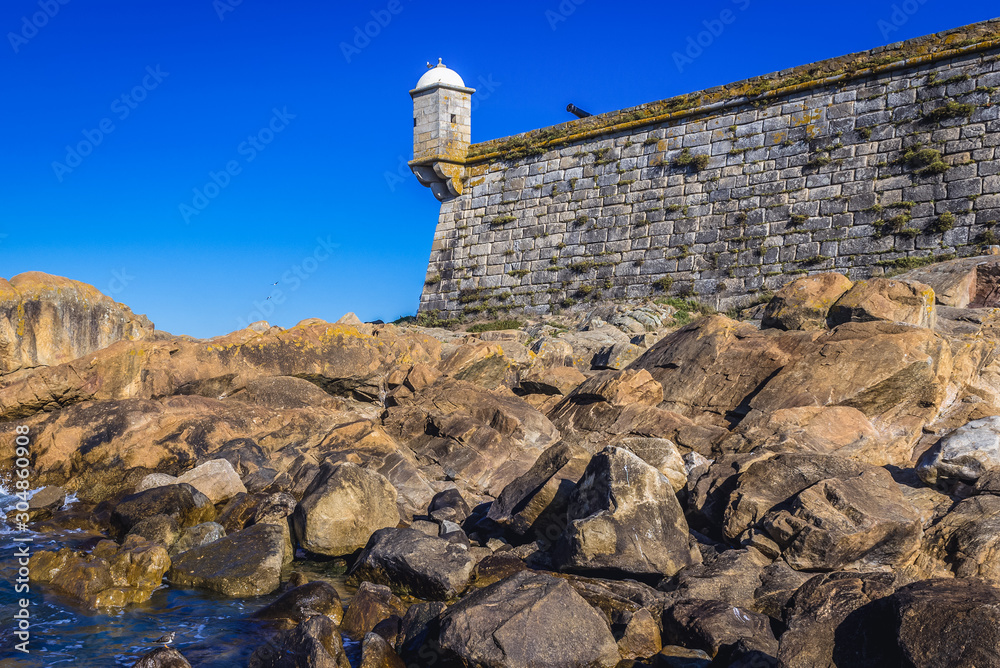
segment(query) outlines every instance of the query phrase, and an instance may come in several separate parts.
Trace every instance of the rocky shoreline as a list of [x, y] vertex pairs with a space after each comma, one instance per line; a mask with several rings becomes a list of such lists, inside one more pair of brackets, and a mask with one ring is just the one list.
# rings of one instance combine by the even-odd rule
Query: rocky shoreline
[[[30, 433], [32, 452], [30, 522], [37, 532], [82, 531], [94, 537], [87, 549], [41, 550], [31, 556], [30, 582], [93, 610], [140, 605], [162, 587], [203, 589], [236, 600], [281, 594], [252, 617], [270, 630], [247, 664], [255, 668], [350, 667], [344, 639], [361, 643], [361, 668], [451, 666], [463, 668], [733, 666], [1000, 666], [1000, 330], [996, 299], [1000, 258], [990, 256], [941, 262], [894, 278], [852, 282], [838, 273], [800, 277], [753, 310], [716, 315], [684, 300], [613, 306], [473, 332], [394, 324], [309, 320], [287, 330], [262, 323], [208, 341], [170, 335], [85, 284], [34, 272], [13, 278], [0, 294], [0, 472], [14, 470], [14, 433]], [[346, 606], [332, 584], [295, 571], [306, 558], [342, 564], [357, 591]], [[144, 668], [189, 666], [182, 649], [167, 642], [133, 664]]]

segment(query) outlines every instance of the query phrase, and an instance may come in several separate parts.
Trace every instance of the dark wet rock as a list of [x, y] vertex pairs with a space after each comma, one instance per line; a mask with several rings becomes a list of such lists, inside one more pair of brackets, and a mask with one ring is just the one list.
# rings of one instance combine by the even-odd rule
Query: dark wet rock
[[191, 664], [186, 660], [180, 652], [171, 648], [164, 647], [160, 647], [148, 653], [138, 660], [133, 666], [133, 668], [191, 668]]
[[891, 619], [896, 627], [896, 643], [899, 654], [894, 665], [911, 665], [920, 668], [938, 666], [953, 668], [997, 668], [1000, 664], [1000, 589], [976, 578], [950, 580], [934, 579], [917, 582], [900, 588], [885, 601]]
[[394, 615], [401, 617], [406, 614], [406, 607], [400, 599], [394, 595], [389, 587], [368, 582], [362, 582], [349, 603], [340, 626], [342, 631], [351, 638], [360, 640], [375, 628], [378, 623]]
[[428, 515], [437, 520], [447, 520], [461, 524], [472, 513], [471, 509], [459, 490], [452, 488], [438, 493], [432, 499], [428, 509]]
[[429, 657], [441, 657], [443, 653], [438, 642], [440, 631], [440, 618], [447, 608], [443, 602], [420, 602], [410, 606], [401, 620], [399, 637], [396, 644], [397, 653], [410, 665], [420, 665], [419, 661], [427, 661]]
[[101, 540], [88, 555], [65, 547], [57, 551], [40, 551], [31, 555], [29, 565], [29, 578], [32, 583], [47, 583], [91, 608], [122, 607], [128, 604], [146, 601], [162, 583], [163, 575], [170, 567], [170, 559], [164, 546], [146, 541], [138, 536], [130, 536], [120, 545], [110, 540]]
[[861, 668], [873, 668], [888, 665], [884, 647], [885, 639], [893, 632], [880, 623], [880, 615], [872, 612], [872, 603], [891, 595], [897, 587], [897, 578], [890, 573], [836, 572], [814, 576], [803, 585], [790, 601], [786, 614], [787, 631], [780, 637], [779, 662], [785, 668], [834, 668], [838, 666], [857, 666]]
[[292, 630], [282, 632], [269, 643], [255, 650], [249, 661], [249, 668], [351, 668], [344, 650], [341, 637], [335, 624], [326, 616], [317, 615], [300, 624]]
[[359, 668], [406, 668], [406, 666], [388, 642], [379, 634], [372, 632], [366, 635], [362, 644], [362, 660]]
[[742, 640], [745, 647], [754, 649], [772, 657], [778, 653], [778, 643], [774, 636], [767, 616], [720, 601], [689, 599], [676, 603], [665, 613], [663, 621], [665, 638], [676, 644], [701, 649], [714, 656]]
[[66, 503], [66, 491], [60, 487], [56, 486], [47, 486], [34, 493], [28, 502], [28, 512], [29, 520], [34, 522], [47, 520]]
[[216, 515], [215, 509], [210, 500], [191, 485], [184, 483], [153, 488], [123, 498], [115, 507], [111, 517], [112, 525], [121, 537], [142, 520], [158, 515], [168, 515], [176, 520], [179, 527], [183, 528], [214, 520]]
[[135, 535], [151, 542], [160, 544], [168, 549], [174, 545], [182, 534], [175, 518], [168, 515], [161, 515], [152, 516], [137, 523], [129, 530], [126, 536]]
[[448, 610], [442, 617], [440, 643], [446, 655], [470, 665], [486, 668], [509, 668], [531, 666], [545, 666], [549, 668], [566, 668], [582, 666], [609, 668], [616, 666], [620, 659], [616, 642], [605, 620], [566, 581], [544, 574], [525, 571], [469, 595]]
[[170, 570], [169, 579], [173, 585], [209, 589], [233, 597], [251, 597], [271, 593], [279, 587], [284, 551], [283, 536], [280, 527], [268, 524], [258, 524], [204, 546], [195, 548], [180, 554]]
[[288, 626], [294, 626], [317, 614], [329, 617], [337, 625], [341, 624], [344, 614], [342, 602], [335, 587], [327, 582], [321, 581], [314, 581], [297, 586], [286, 591], [276, 600], [253, 614], [253, 618], [277, 621]]
[[381, 621], [373, 628], [372, 633], [378, 634], [391, 646], [395, 647], [401, 636], [402, 620], [399, 616], [393, 615]]
[[387, 528], [374, 533], [349, 573], [350, 580], [356, 582], [365, 581], [389, 586], [395, 593], [425, 599], [447, 600], [455, 597], [465, 589], [472, 575], [474, 564], [468, 548], [441, 538], [430, 537], [419, 531], [407, 528]]

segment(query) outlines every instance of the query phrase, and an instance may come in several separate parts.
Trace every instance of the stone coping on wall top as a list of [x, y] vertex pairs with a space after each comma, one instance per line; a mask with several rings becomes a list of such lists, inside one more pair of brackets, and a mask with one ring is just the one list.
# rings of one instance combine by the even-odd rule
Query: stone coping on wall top
[[1000, 17], [990, 20], [830, 59], [662, 100], [472, 145], [466, 163], [473, 164], [540, 154], [556, 146], [602, 135], [678, 119], [688, 116], [765, 99], [778, 97], [833, 83], [881, 73], [903, 67], [927, 63], [1000, 46]]

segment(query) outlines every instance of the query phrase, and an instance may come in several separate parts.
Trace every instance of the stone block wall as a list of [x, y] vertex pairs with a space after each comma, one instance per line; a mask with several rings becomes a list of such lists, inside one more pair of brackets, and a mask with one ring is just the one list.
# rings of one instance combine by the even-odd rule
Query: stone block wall
[[628, 301], [671, 295], [691, 296], [720, 308], [744, 307], [801, 274], [837, 270], [856, 278], [871, 277], [935, 259], [982, 253], [982, 247], [1000, 243], [1000, 113], [1000, 22], [996, 20], [814, 65], [471, 147], [466, 161], [463, 193], [442, 205], [419, 311], [442, 318], [500, 317], [511, 312], [541, 313], [586, 307], [600, 300]]

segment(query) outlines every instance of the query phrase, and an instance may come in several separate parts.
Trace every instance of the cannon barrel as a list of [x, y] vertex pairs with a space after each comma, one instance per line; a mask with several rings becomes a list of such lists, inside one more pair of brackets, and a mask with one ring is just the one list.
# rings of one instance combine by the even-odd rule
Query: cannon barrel
[[575, 115], [579, 118], [585, 118], [593, 115], [592, 114], [579, 108], [572, 104], [568, 104], [566, 108], [569, 112]]

